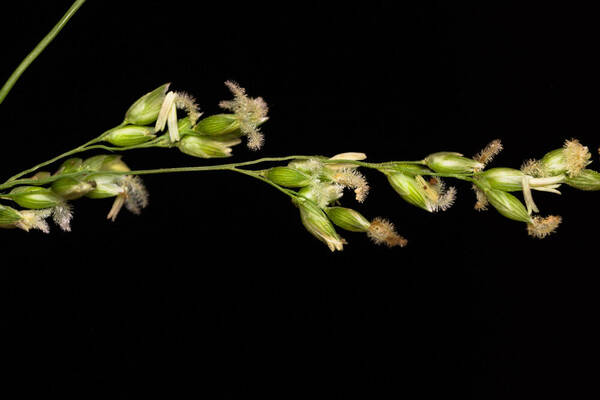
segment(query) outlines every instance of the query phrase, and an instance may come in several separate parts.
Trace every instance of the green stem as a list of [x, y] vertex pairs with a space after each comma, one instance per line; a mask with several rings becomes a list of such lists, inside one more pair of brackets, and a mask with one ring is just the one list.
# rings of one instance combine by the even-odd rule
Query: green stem
[[[237, 168], [268, 162], [278, 162], [298, 159], [302, 160], [315, 159], [322, 159], [325, 157], [319, 156], [293, 155], [292, 156], [276, 157], [265, 157], [249, 161], [208, 166], [166, 168], [142, 170], [122, 172], [110, 172], [114, 174], [125, 175], [142, 175], [168, 173], [195, 172], [207, 171], [234, 170], [241, 172]], [[89, 171], [82, 171], [69, 174], [64, 174], [43, 179], [16, 179], [43, 166], [51, 163], [61, 158], [84, 151], [97, 148], [118, 151], [131, 149], [127, 148], [110, 147], [102, 145], [88, 146], [98, 140], [97, 138], [88, 143], [20, 173], [11, 178], [3, 184], [0, 184], [0, 190], [6, 189], [20, 185], [34, 185], [39, 186], [54, 182], [58, 179], [65, 177], [76, 177], [86, 175], [92, 173]], [[369, 168], [375, 168], [384, 164], [371, 163], [367, 163], [351, 160], [331, 160], [326, 163], [334, 163], [352, 164]], [[463, 180], [472, 181], [471, 177], [463, 175], [451, 174], [440, 174], [432, 172], [427, 175], [456, 178]], [[261, 175], [257, 175], [256, 178], [261, 179]], [[106, 134], [106, 132], [99, 137], [100, 138]], [[131, 146], [132, 149], [137, 146]]]
[[15, 70], [0, 90], [0, 104], [1, 104], [19, 78], [28, 67], [41, 53], [63, 28], [70, 19], [85, 2], [87, 0], [76, 0], [59, 21], [52, 29], [24, 59]]
[[[44, 166], [48, 165], [68, 156], [82, 152], [94, 148], [94, 146], [89, 146], [102, 140], [102, 138], [113, 130], [122, 127], [128, 123], [124, 122], [116, 127], [108, 130], [104, 132], [99, 136], [91, 140], [76, 148], [66, 152], [26, 170], [23, 171], [9, 178], [5, 183], [6, 184], [15, 181], [19, 178], [30, 173], [35, 171]], [[0, 189], [1, 189], [3, 185], [0, 185]]]
[[[166, 168], [129, 171], [122, 171], [116, 172], [106, 171], [102, 171], [103, 174], [126, 175], [143, 175], [169, 173], [196, 172], [207, 171], [217, 171], [234, 170], [238, 172], [242, 171], [235, 168], [271, 161], [279, 161], [283, 159], [291, 159], [295, 157], [291, 156], [290, 157], [270, 158], [263, 158], [255, 160], [243, 162], [217, 165], [207, 166], [188, 167]], [[18, 179], [10, 180], [0, 185], [0, 190], [6, 189], [20, 185], [32, 185], [39, 186], [48, 184], [62, 178], [71, 177], [79, 177], [95, 173], [94, 171], [80, 171], [67, 174], [57, 175], [42, 179]], [[257, 175], [256, 178], [263, 178]], [[64, 154], [75, 152], [73, 151]]]

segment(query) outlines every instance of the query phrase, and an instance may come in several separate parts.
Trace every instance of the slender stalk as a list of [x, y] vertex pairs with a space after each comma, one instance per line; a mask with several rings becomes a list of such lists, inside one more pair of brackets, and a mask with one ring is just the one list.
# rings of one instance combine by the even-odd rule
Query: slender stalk
[[24, 59], [15, 70], [0, 90], [0, 104], [2, 103], [12, 88], [23, 73], [28, 67], [42, 52], [57, 35], [71, 18], [84, 3], [87, 0], [76, 0], [58, 22], [52, 29]]
[[[206, 166], [186, 167], [166, 168], [128, 171], [110, 172], [104, 170], [103, 174], [124, 175], [145, 175], [171, 173], [196, 172], [209, 171], [218, 171], [233, 170], [240, 172], [237, 168], [260, 163], [265, 162], [281, 161], [285, 160], [294, 159], [298, 157], [311, 158], [307, 156], [291, 156], [287, 157], [268, 157], [244, 162]], [[16, 179], [0, 185], [0, 190], [6, 189], [20, 185], [34, 185], [39, 186], [54, 182], [59, 179], [67, 177], [79, 177], [96, 173], [91, 171], [82, 171], [72, 173], [53, 176], [43, 179]], [[262, 178], [257, 175], [256, 178]]]
[[[120, 172], [105, 172], [117, 175], [141, 175], [192, 172], [232, 170], [248, 174], [246, 170], [241, 170], [238, 168], [268, 162], [278, 162], [292, 160], [322, 159], [323, 156], [292, 155], [281, 157], [265, 157], [253, 160], [243, 162], [206, 166], [184, 167], [139, 170]], [[68, 177], [79, 177], [87, 175], [94, 172], [87, 171], [83, 171], [59, 175], [41, 179], [17, 179], [22, 176], [32, 172], [61, 158], [84, 151], [94, 149], [119, 150], [129, 150], [130, 148], [118, 148], [101, 145], [89, 146], [88, 145], [97, 141], [98, 137], [88, 143], [20, 173], [9, 179], [4, 184], [0, 184], [0, 190], [6, 189], [20, 185], [32, 185], [39, 186], [51, 183], [61, 178]], [[337, 164], [335, 163], [352, 164], [368, 168], [375, 168], [386, 163], [368, 163], [352, 160], [326, 160], [326, 163]], [[446, 174], [436, 173], [432, 171], [426, 175], [445, 177], [449, 177], [472, 182], [473, 178], [467, 175], [453, 174]], [[255, 174], [255, 178], [265, 180], [261, 176]], [[132, 149], [139, 146], [131, 146]], [[99, 136], [100, 139], [105, 133]]]
[[53, 158], [43, 162], [33, 167], [23, 171], [9, 178], [5, 183], [12, 182], [23, 176], [35, 171], [44, 166], [48, 165], [68, 156], [82, 152], [94, 148], [94, 146], [89, 146], [91, 145], [100, 141], [101, 141], [104, 136], [113, 130], [126, 125], [125, 122], [120, 125], [114, 128], [108, 130], [104, 132], [99, 136], [91, 140], [76, 148], [61, 154]]

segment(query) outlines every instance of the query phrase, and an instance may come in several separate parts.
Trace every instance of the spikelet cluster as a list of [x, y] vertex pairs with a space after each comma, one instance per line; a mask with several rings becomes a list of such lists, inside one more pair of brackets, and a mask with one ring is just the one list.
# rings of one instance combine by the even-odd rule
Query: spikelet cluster
[[244, 88], [240, 87], [237, 83], [230, 81], [226, 81], [225, 84], [229, 89], [235, 98], [229, 101], [221, 101], [219, 105], [223, 109], [231, 111], [235, 114], [239, 121], [240, 125], [240, 131], [247, 136], [248, 141], [247, 145], [252, 150], [257, 150], [262, 147], [264, 140], [264, 136], [259, 129], [259, 125], [267, 118], [268, 108], [267, 104], [261, 97], [251, 98], [247, 96]]
[[555, 231], [562, 221], [562, 217], [558, 216], [551, 215], [547, 217], [543, 217], [537, 216], [532, 218], [532, 223], [527, 224], [527, 228], [529, 235], [538, 238], [544, 238]]
[[383, 244], [389, 247], [399, 246], [402, 247], [406, 246], [407, 240], [396, 232], [393, 224], [387, 220], [379, 217], [376, 217], [371, 223], [367, 232], [368, 237], [376, 244]]

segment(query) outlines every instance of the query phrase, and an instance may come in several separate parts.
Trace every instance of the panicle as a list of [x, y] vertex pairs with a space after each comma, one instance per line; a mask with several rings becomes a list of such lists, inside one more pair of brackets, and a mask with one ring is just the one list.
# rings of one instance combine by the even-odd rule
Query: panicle
[[538, 238], [544, 238], [555, 231], [562, 221], [562, 219], [560, 216], [550, 215], [551, 216], [543, 217], [537, 216], [532, 218], [532, 222], [527, 224], [527, 228], [529, 235]]
[[257, 150], [261, 148], [264, 142], [264, 135], [260, 132], [259, 127], [267, 118], [268, 111], [268, 107], [266, 103], [261, 97], [251, 98], [247, 96], [245, 90], [236, 83], [232, 81], [226, 81], [225, 84], [234, 96], [234, 100], [225, 101], [221, 101], [219, 105], [222, 108], [233, 112], [239, 120], [240, 126], [240, 131], [247, 136], [247, 144], [250, 149]]
[[402, 247], [406, 246], [407, 240], [396, 232], [393, 224], [387, 220], [379, 217], [376, 217], [371, 223], [367, 232], [368, 237], [376, 244], [384, 244], [389, 247], [399, 246]]
[[332, 180], [337, 184], [353, 189], [355, 193], [355, 197], [358, 202], [362, 203], [366, 198], [368, 194], [369, 190], [369, 186], [364, 176], [354, 168], [344, 168], [333, 173]]
[[496, 139], [491, 142], [483, 149], [477, 154], [472, 158], [485, 166], [491, 162], [495, 156], [503, 150], [503, 146], [500, 139]]

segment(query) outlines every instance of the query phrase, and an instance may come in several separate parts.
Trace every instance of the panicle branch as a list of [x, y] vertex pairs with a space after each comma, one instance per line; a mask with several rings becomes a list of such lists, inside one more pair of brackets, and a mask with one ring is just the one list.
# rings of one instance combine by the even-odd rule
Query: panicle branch
[[[241, 86], [231, 80], [225, 83], [234, 99], [219, 102], [220, 108], [228, 112], [204, 117], [194, 97], [186, 92], [169, 90], [170, 84], [164, 84], [141, 97], [126, 111], [123, 123], [81, 146], [14, 176], [0, 185], [0, 201], [15, 202], [19, 209], [0, 203], [0, 227], [49, 232], [49, 218], [64, 231], [70, 231], [73, 214], [72, 202], [83, 197], [94, 199], [114, 199], [106, 217], [115, 222], [123, 207], [136, 215], [149, 205], [149, 194], [139, 175], [191, 171], [225, 170], [243, 174], [267, 183], [289, 197], [299, 211], [299, 219], [308, 232], [321, 241], [332, 251], [341, 251], [348, 242], [338, 234], [337, 229], [366, 234], [374, 243], [391, 247], [405, 247], [408, 241], [397, 232], [393, 223], [381, 216], [370, 220], [353, 208], [342, 206], [345, 188], [354, 192], [354, 201], [362, 205], [366, 200], [371, 188], [361, 168], [377, 171], [385, 176], [393, 190], [407, 203], [427, 212], [447, 211], [456, 201], [458, 192], [454, 186], [448, 186], [444, 180], [450, 178], [469, 182], [476, 195], [475, 210], [482, 211], [493, 208], [506, 218], [525, 224], [529, 235], [536, 238], [544, 238], [556, 231], [563, 219], [558, 215], [542, 216], [532, 194], [537, 191], [559, 194], [561, 185], [587, 191], [600, 191], [600, 173], [586, 167], [592, 162], [589, 150], [576, 139], [566, 140], [562, 147], [549, 152], [539, 159], [528, 159], [518, 168], [488, 167], [504, 147], [499, 139], [493, 140], [471, 159], [460, 153], [445, 151], [430, 154], [418, 161], [393, 161], [382, 163], [370, 163], [363, 152], [346, 152], [331, 156], [292, 156], [260, 159], [252, 161], [206, 166], [132, 171], [119, 154], [100, 154], [86, 158], [72, 157], [78, 153], [94, 149], [104, 149], [116, 152], [147, 148], [176, 149], [187, 155], [198, 158], [224, 158], [232, 156], [233, 149], [245, 137], [250, 150], [259, 150], [265, 141], [260, 126], [268, 119], [268, 106], [261, 97], [251, 98]], [[39, 169], [60, 159], [64, 159], [53, 173]], [[266, 162], [279, 162], [276, 166], [252, 170], [252, 166]], [[28, 178], [20, 177], [36, 172]]]

